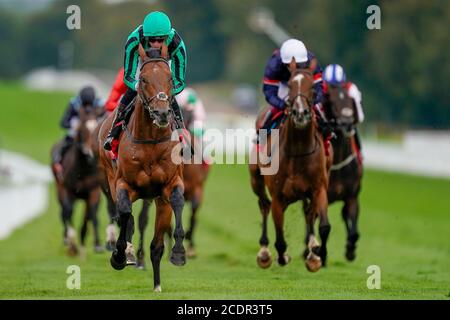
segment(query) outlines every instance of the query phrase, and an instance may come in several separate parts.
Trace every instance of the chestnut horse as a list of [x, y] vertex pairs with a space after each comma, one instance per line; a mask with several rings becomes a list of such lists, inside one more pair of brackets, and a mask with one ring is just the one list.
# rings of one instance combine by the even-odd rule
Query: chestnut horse
[[[194, 232], [197, 221], [197, 213], [203, 201], [204, 187], [209, 171], [209, 164], [195, 162], [194, 160], [201, 156], [201, 151], [195, 146], [202, 142], [190, 132], [192, 139], [193, 150], [197, 149], [191, 157], [192, 162], [184, 163], [183, 178], [185, 191], [184, 192], [184, 198], [186, 202], [190, 202], [191, 208], [190, 224], [185, 237], [189, 244], [186, 254], [190, 258], [196, 257], [196, 252], [193, 237]], [[143, 204], [139, 217], [139, 245], [137, 253], [137, 267], [140, 269], [145, 269], [144, 250], [143, 251], [144, 235], [148, 220], [148, 213], [150, 206], [150, 202], [146, 201]], [[193, 120], [193, 111], [188, 111], [182, 108], [184, 122], [186, 127], [189, 128]], [[172, 232], [171, 228], [167, 232], [170, 238]]]
[[347, 91], [343, 88], [329, 86], [329, 93], [328, 106], [325, 106], [325, 110], [331, 114], [326, 115], [331, 119], [335, 119], [335, 130], [336, 138], [332, 139], [332, 143], [334, 152], [333, 164], [331, 168], [328, 195], [329, 204], [338, 201], [343, 201], [344, 205], [342, 208], [342, 217], [345, 223], [347, 231], [347, 239], [345, 257], [352, 262], [355, 258], [356, 243], [359, 238], [357, 225], [359, 213], [359, 202], [358, 198], [361, 187], [361, 183], [363, 171], [363, 167], [357, 146], [355, 137], [356, 129], [354, 125], [357, 114], [355, 105], [352, 98], [348, 96]]
[[[103, 250], [99, 238], [97, 212], [101, 194], [100, 187], [100, 181], [96, 163], [93, 152], [92, 145], [92, 133], [96, 128], [98, 124], [97, 119], [100, 115], [92, 106], [82, 106], [79, 111], [80, 123], [75, 135], [73, 144], [66, 152], [62, 160], [63, 171], [61, 175], [52, 163], [52, 170], [56, 184], [58, 198], [61, 208], [61, 215], [64, 227], [64, 241], [68, 248], [68, 255], [76, 255], [79, 251], [76, 241], [76, 233], [72, 224], [72, 217], [74, 205], [77, 199], [84, 200], [86, 206], [81, 231], [81, 246], [85, 247], [85, 240], [87, 232], [88, 222], [91, 220], [94, 228], [94, 248], [95, 252], [102, 252]], [[55, 144], [52, 149], [52, 155], [58, 152], [59, 144]]]
[[[154, 51], [149, 58], [140, 45], [139, 54], [142, 63], [134, 109], [128, 124], [124, 124], [124, 133], [120, 138], [117, 163], [113, 162], [105, 150], [99, 149], [100, 164], [103, 168], [108, 183], [107, 198], [115, 203], [119, 219], [120, 233], [110, 260], [112, 267], [117, 270], [123, 269], [126, 265], [126, 254], [127, 242], [131, 244], [133, 226], [132, 203], [138, 199], [155, 199], [156, 205], [155, 232], [150, 246], [154, 280], [154, 292], [161, 292], [160, 277], [160, 263], [164, 248], [164, 233], [171, 225], [172, 210], [174, 211], [176, 224], [174, 233], [175, 243], [170, 256], [170, 261], [177, 266], [184, 265], [186, 260], [183, 244], [184, 232], [182, 222], [182, 212], [184, 204], [183, 192], [184, 193], [182, 161], [172, 159], [174, 148], [178, 147], [179, 141], [171, 140], [172, 130], [170, 125], [172, 80], [172, 76], [168, 61], [167, 46], [163, 46], [160, 56], [155, 56]], [[98, 145], [102, 146], [112, 123], [113, 115], [110, 115], [104, 122], [99, 132]]]
[[[249, 165], [253, 192], [259, 197], [258, 201], [263, 220], [260, 242], [261, 247], [257, 257], [258, 265], [263, 268], [269, 267], [272, 261], [267, 233], [267, 217], [271, 210], [276, 230], [276, 240], [275, 244], [278, 254], [278, 262], [282, 267], [290, 261], [290, 257], [286, 252], [287, 245], [284, 236], [283, 228], [284, 222], [284, 212], [290, 204], [302, 199], [307, 229], [306, 238], [306, 250], [307, 254], [305, 263], [308, 270], [314, 272], [326, 263], [327, 251], [326, 244], [331, 227], [328, 220], [327, 211], [328, 206], [327, 193], [329, 168], [331, 164], [331, 157], [326, 157], [323, 144], [323, 140], [318, 130], [312, 107], [313, 91], [313, 77], [310, 69], [297, 69], [297, 64], [293, 58], [289, 66], [290, 73], [288, 105], [286, 109], [287, 117], [281, 125], [279, 131], [279, 147], [270, 151], [271, 161], [279, 161], [279, 170], [274, 175], [261, 175], [261, 163]], [[320, 246], [315, 236], [314, 227], [317, 216], [320, 220], [319, 233], [322, 243]], [[267, 139], [266, 148], [271, 145], [272, 136]], [[268, 188], [272, 201], [267, 197], [266, 188]], [[256, 148], [251, 158], [255, 158]]]

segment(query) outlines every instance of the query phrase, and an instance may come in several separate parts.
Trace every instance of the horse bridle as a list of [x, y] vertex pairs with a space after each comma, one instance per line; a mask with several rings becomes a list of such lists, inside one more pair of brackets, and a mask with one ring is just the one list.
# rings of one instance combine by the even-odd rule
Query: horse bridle
[[300, 97], [304, 98], [306, 102], [308, 107], [311, 108], [312, 104], [311, 100], [304, 94], [300, 92], [293, 97], [292, 102], [289, 98], [288, 101], [288, 107], [290, 108], [289, 113], [291, 112], [291, 109], [293, 105], [295, 100], [299, 97]]
[[[139, 87], [138, 94], [140, 99], [143, 104], [145, 109], [149, 112], [151, 119], [155, 119], [158, 112], [155, 107], [151, 103], [155, 100], [166, 102], [169, 102], [169, 108], [171, 111], [171, 105], [173, 98], [168, 95], [164, 92], [159, 92], [153, 96], [149, 98], [147, 96], [142, 88], [142, 82], [146, 83], [145, 82], [142, 77], [139, 80]], [[169, 63], [166, 59], [162, 58], [153, 58], [147, 60], [141, 65], [141, 71], [145, 65], [151, 62], [156, 62], [160, 61], [165, 63], [170, 68]]]

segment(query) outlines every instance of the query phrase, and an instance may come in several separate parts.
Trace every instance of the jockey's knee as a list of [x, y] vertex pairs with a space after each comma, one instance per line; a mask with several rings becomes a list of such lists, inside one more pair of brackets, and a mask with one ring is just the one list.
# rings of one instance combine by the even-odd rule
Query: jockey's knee
[[129, 105], [136, 96], [137, 94], [137, 92], [129, 88], [127, 88], [127, 90], [121, 99], [120, 104], [127, 106]]

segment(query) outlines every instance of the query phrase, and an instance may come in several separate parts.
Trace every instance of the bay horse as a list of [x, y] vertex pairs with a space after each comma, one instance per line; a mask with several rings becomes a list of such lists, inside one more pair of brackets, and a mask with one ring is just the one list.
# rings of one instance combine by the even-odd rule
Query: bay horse
[[[286, 252], [287, 246], [284, 236], [284, 212], [290, 204], [302, 199], [307, 231], [305, 241], [307, 254], [305, 264], [307, 269], [312, 272], [318, 271], [326, 262], [327, 252], [326, 246], [331, 227], [328, 219], [327, 210], [328, 206], [327, 195], [329, 168], [331, 164], [331, 157], [326, 156], [323, 143], [323, 139], [317, 128], [317, 124], [312, 109], [313, 87], [313, 77], [310, 69], [298, 69], [296, 61], [292, 59], [289, 68], [291, 75], [289, 82], [288, 106], [285, 111], [287, 115], [279, 130], [279, 147], [269, 151], [272, 161], [279, 161], [279, 169], [274, 175], [261, 175], [262, 164], [251, 161], [249, 167], [253, 192], [258, 196], [258, 202], [262, 218], [262, 234], [259, 242], [261, 247], [257, 257], [257, 263], [262, 268], [268, 268], [273, 261], [268, 247], [269, 241], [267, 234], [267, 218], [271, 210], [276, 232], [276, 239], [275, 246], [278, 253], [278, 264], [283, 266], [290, 262], [291, 258]], [[320, 220], [319, 233], [322, 243], [320, 246], [315, 236], [314, 227], [317, 216]], [[272, 136], [268, 137], [265, 147], [270, 148]], [[251, 158], [259, 160], [256, 148]], [[266, 186], [269, 191], [272, 201], [266, 195]], [[258, 117], [263, 118], [264, 112]]]
[[[56, 185], [57, 195], [61, 208], [61, 216], [64, 227], [63, 235], [65, 244], [68, 246], [68, 255], [77, 255], [79, 251], [76, 241], [76, 233], [72, 223], [72, 217], [75, 200], [79, 199], [85, 201], [85, 211], [80, 235], [81, 241], [81, 245], [85, 247], [85, 240], [89, 221], [92, 221], [94, 229], [94, 252], [104, 252], [100, 243], [98, 229], [98, 222], [97, 213], [101, 195], [99, 175], [96, 162], [94, 158], [92, 147], [92, 133], [98, 125], [97, 119], [100, 115], [97, 110], [90, 106], [81, 106], [79, 112], [80, 123], [75, 135], [73, 145], [68, 149], [63, 158], [61, 163], [63, 168], [62, 175], [56, 168], [55, 163], [52, 163], [52, 170]], [[52, 148], [52, 155], [59, 151], [60, 144], [55, 144]]]
[[359, 238], [359, 234], [357, 226], [359, 211], [359, 201], [358, 197], [361, 189], [361, 184], [363, 172], [363, 167], [359, 149], [357, 148], [356, 137], [355, 116], [357, 115], [356, 108], [352, 99], [344, 88], [330, 86], [328, 90], [329, 99], [325, 108], [327, 115], [330, 119], [335, 119], [335, 130], [336, 137], [332, 141], [334, 153], [333, 164], [331, 168], [328, 195], [329, 204], [339, 201], [344, 201], [341, 213], [347, 230], [347, 239], [345, 256], [348, 261], [353, 261], [355, 258], [356, 243]]
[[[209, 165], [203, 162], [195, 161], [194, 157], [201, 156], [201, 150], [196, 147], [202, 142], [190, 132], [192, 146], [194, 150], [194, 154], [191, 154], [192, 163], [186, 162], [184, 165], [183, 173], [184, 189], [184, 196], [185, 202], [189, 202], [191, 206], [190, 224], [186, 234], [185, 238], [189, 243], [186, 254], [188, 258], [192, 258], [196, 257], [196, 252], [193, 237], [194, 232], [197, 221], [197, 213], [203, 201], [204, 187], [209, 171]], [[140, 269], [145, 269], [144, 251], [143, 248], [145, 231], [148, 221], [148, 214], [151, 203], [150, 201], [144, 201], [138, 220], [139, 232], [139, 246], [137, 252], [137, 267]], [[184, 122], [186, 127], [189, 128], [193, 120], [193, 111], [187, 111], [186, 109], [182, 109]], [[172, 236], [172, 230], [171, 228], [165, 231], [169, 238]]]
[[150, 58], [140, 45], [138, 52], [142, 63], [139, 75], [137, 97], [135, 101], [134, 111], [128, 123], [123, 125], [124, 130], [119, 143], [118, 158], [115, 163], [110, 157], [109, 153], [101, 148], [104, 142], [113, 121], [113, 114], [109, 115], [100, 128], [98, 140], [100, 165], [108, 182], [107, 198], [115, 204], [120, 228], [120, 233], [116, 243], [116, 248], [111, 256], [110, 262], [112, 267], [117, 270], [123, 269], [127, 264], [126, 254], [127, 242], [131, 244], [133, 226], [132, 203], [139, 199], [155, 199], [156, 205], [155, 232], [150, 248], [153, 271], [154, 291], [161, 292], [160, 277], [160, 263], [164, 248], [164, 233], [170, 226], [173, 209], [175, 216], [175, 228], [174, 232], [175, 244], [171, 251], [170, 261], [177, 266], [182, 266], [186, 263], [185, 251], [183, 244], [184, 232], [182, 222], [182, 212], [184, 204], [183, 166], [182, 161], [177, 162], [172, 160], [173, 150], [179, 145], [179, 141], [171, 140], [172, 132], [170, 124], [172, 80], [172, 76], [168, 61], [167, 46], [163, 45], [160, 55], [155, 55], [155, 51], [150, 51]]

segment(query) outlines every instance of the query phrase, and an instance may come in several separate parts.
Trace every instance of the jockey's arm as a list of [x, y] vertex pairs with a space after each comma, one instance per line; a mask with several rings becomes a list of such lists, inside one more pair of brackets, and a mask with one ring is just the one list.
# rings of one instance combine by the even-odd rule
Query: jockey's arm
[[362, 123], [364, 120], [364, 114], [362, 106], [362, 94], [354, 83], [351, 83], [348, 88], [348, 94], [353, 100], [355, 104], [357, 113], [358, 115], [358, 123]]
[[266, 101], [272, 106], [278, 109], [283, 110], [285, 107], [285, 101], [282, 99], [278, 97], [278, 95], [279, 81], [264, 78], [263, 91]]
[[275, 56], [276, 55], [272, 55], [265, 67], [264, 77], [263, 82], [263, 91], [266, 101], [272, 106], [278, 109], [283, 110], [286, 104], [285, 101], [278, 96], [278, 92], [280, 84], [279, 67], [278, 62]]
[[169, 44], [169, 51], [170, 55], [173, 84], [172, 94], [175, 95], [179, 94], [186, 86], [185, 80], [186, 66], [187, 58], [185, 45], [183, 41], [176, 31], [174, 31], [174, 35]]
[[63, 116], [61, 119], [60, 124], [61, 127], [65, 129], [70, 129], [71, 127], [71, 120], [72, 118], [77, 116], [77, 113], [75, 109], [73, 99], [72, 99], [67, 106]]
[[138, 49], [139, 45], [139, 35], [138, 28], [133, 31], [129, 36], [126, 43], [125, 47], [124, 68], [124, 75], [123, 80], [126, 86], [132, 90], [136, 91], [137, 81], [135, 78], [138, 67], [139, 59]]

